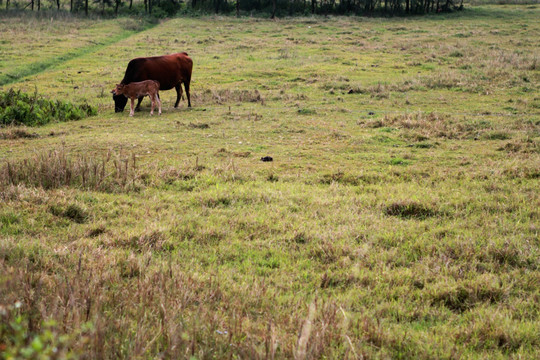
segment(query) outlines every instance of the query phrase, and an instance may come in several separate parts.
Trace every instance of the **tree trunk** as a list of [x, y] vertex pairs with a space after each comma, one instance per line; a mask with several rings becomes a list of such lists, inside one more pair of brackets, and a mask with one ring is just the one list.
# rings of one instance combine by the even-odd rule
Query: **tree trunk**
[[240, 1], [238, 0], [236, 0], [236, 17], [239, 17], [240, 5]]
[[272, 0], [272, 12], [271, 19], [274, 19], [275, 18], [276, 8], [276, 4], [277, 0]]
[[31, 0], [31, 9], [33, 12], [34, 8], [34, 0]]
[[312, 0], [312, 14], [315, 14], [316, 6], [316, 0]]
[[85, 0], [85, 15], [88, 16], [88, 0]]

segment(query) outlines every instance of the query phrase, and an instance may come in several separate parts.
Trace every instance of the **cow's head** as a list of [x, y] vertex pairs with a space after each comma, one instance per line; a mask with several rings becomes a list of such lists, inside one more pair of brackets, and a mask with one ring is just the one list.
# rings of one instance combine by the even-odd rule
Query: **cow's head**
[[113, 95], [113, 99], [115, 103], [115, 111], [116, 113], [120, 112], [124, 112], [123, 111], [127, 103], [127, 98], [123, 95], [122, 95], [121, 91], [123, 87], [123, 84], [117, 84], [115, 88], [111, 92]]

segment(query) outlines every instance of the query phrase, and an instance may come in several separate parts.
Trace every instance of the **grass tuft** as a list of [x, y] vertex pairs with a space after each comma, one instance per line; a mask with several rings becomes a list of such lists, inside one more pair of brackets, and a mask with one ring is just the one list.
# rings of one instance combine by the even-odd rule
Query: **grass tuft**
[[54, 215], [59, 217], [63, 217], [72, 221], [79, 224], [85, 223], [89, 217], [86, 211], [76, 204], [69, 204], [67, 207], [63, 208], [57, 205], [51, 205], [48, 210]]
[[423, 219], [435, 216], [440, 213], [436, 210], [423, 204], [417, 202], [405, 201], [401, 201], [390, 204], [384, 207], [384, 214], [391, 216], [395, 216], [407, 219], [413, 218], [416, 219]]
[[101, 225], [101, 226], [91, 228], [91, 229], [87, 231], [86, 236], [89, 237], [96, 237], [106, 233], [107, 230], [106, 230], [105, 226]]
[[12, 127], [8, 129], [10, 130], [0, 132], [0, 139], [8, 140], [27, 139], [37, 138], [40, 136], [36, 133], [32, 133], [27, 130], [23, 128], [18, 128]]
[[200, 91], [192, 95], [192, 101], [201, 104], [210, 104], [214, 103], [217, 104], [251, 102], [264, 102], [264, 99], [261, 94], [258, 90], [250, 90], [228, 89], [205, 89], [207, 90]]

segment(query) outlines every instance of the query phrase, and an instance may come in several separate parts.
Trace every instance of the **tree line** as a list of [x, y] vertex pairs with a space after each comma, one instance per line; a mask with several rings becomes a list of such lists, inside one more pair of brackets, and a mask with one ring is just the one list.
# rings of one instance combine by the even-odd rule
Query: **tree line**
[[134, 0], [0, 0], [0, 9], [5, 1], [5, 9], [29, 9], [33, 11], [49, 10], [53, 9], [85, 14], [94, 13], [102, 14], [141, 13], [161, 17], [197, 12], [223, 14], [235, 14], [239, 16], [249, 14], [266, 14], [272, 18], [277, 17], [314, 14], [325, 15], [399, 15], [437, 13], [463, 9], [463, 0], [184, 0], [137, 0], [134, 4]]

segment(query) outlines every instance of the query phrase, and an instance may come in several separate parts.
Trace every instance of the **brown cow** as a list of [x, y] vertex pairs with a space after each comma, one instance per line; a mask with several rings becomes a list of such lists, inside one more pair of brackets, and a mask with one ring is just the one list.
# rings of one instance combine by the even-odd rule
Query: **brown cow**
[[[160, 84], [160, 90], [167, 90], [175, 88], [177, 92], [177, 97], [175, 105], [177, 108], [182, 95], [181, 83], [185, 84], [184, 85], [189, 107], [191, 107], [190, 96], [190, 83], [192, 72], [193, 62], [187, 53], [183, 52], [169, 55], [137, 58], [133, 59], [129, 62], [123, 79], [120, 84], [127, 84], [147, 80], [157, 80]], [[112, 96], [115, 103], [115, 112], [122, 112], [126, 106], [127, 100], [124, 96]], [[142, 100], [140, 96], [136, 109], [138, 109]]]
[[151, 110], [150, 115], [153, 115], [155, 103], [157, 102], [159, 109], [159, 116], [162, 113], [161, 108], [161, 102], [159, 98], [159, 94], [160, 82], [153, 80], [146, 80], [139, 82], [133, 82], [126, 85], [124, 84], [117, 84], [115, 88], [110, 92], [116, 95], [123, 95], [131, 100], [130, 116], [134, 116], [134, 102], [136, 98], [141, 98], [145, 96], [145, 95], [149, 95], [151, 102]]

